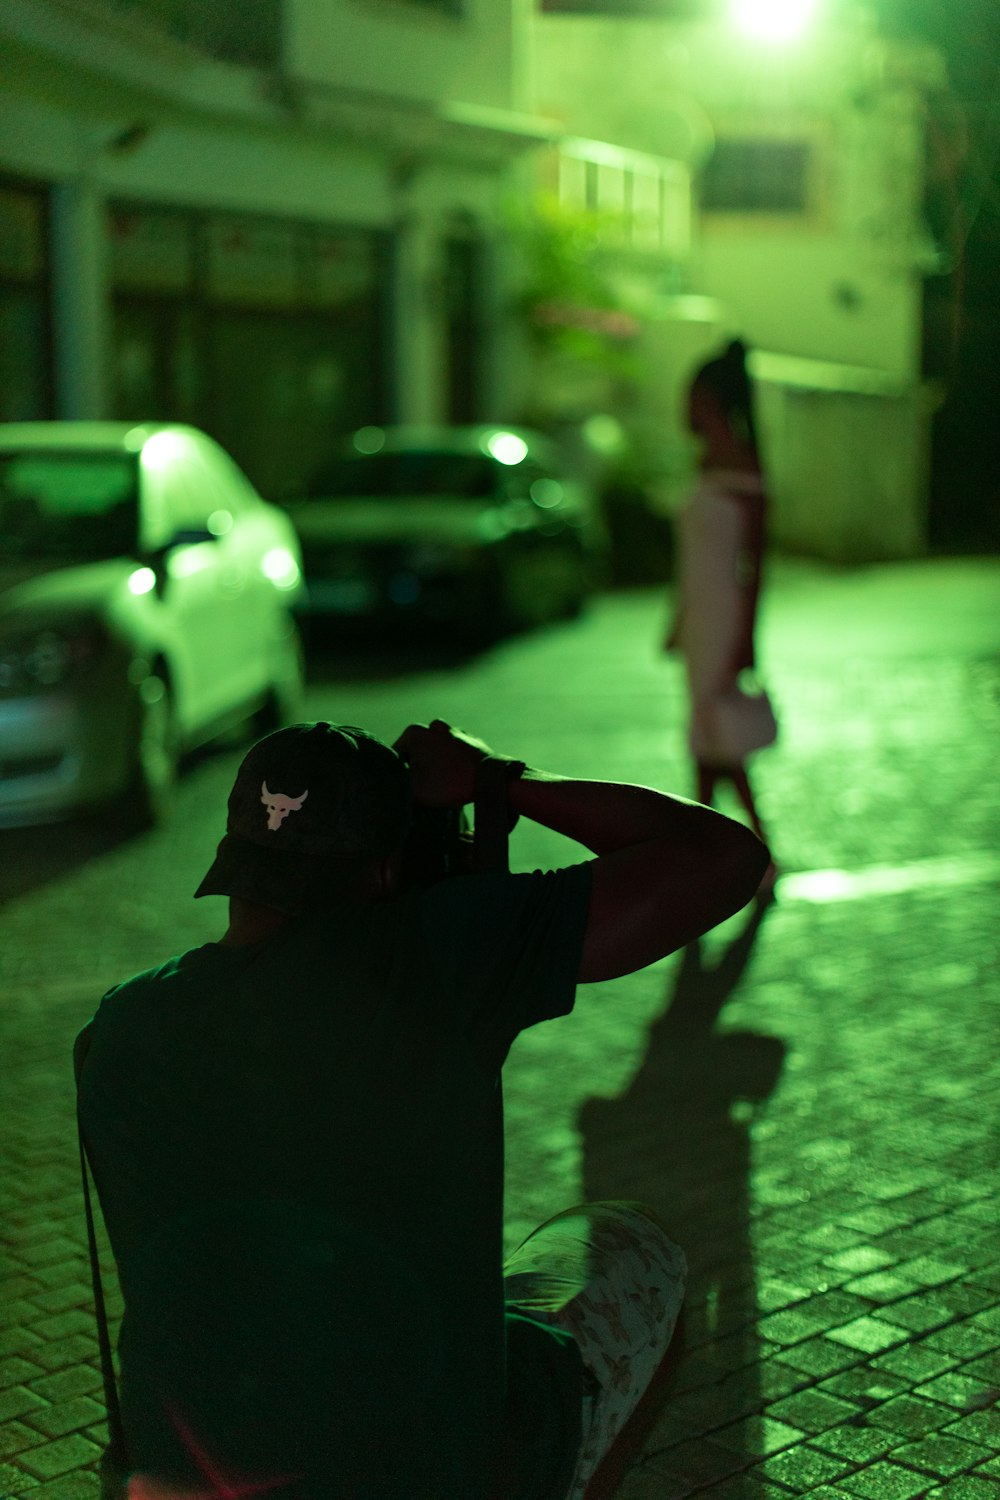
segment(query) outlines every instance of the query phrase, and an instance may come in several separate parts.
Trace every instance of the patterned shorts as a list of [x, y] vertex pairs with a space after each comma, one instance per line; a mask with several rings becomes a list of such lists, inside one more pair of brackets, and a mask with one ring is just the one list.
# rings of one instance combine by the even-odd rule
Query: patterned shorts
[[601, 1202], [567, 1209], [532, 1232], [504, 1264], [505, 1298], [533, 1319], [558, 1325], [573, 1336], [581, 1352], [589, 1389], [584, 1397], [583, 1436], [577, 1469], [565, 1500], [580, 1500], [588, 1482], [649, 1385], [670, 1343], [682, 1304], [687, 1265], [682, 1251], [669, 1237], [650, 1208], [631, 1202]]
[[[582, 1439], [576, 1470], [565, 1500], [582, 1500], [587, 1484], [648, 1387], [671, 1341], [684, 1296], [686, 1262], [682, 1250], [670, 1239], [652, 1211], [639, 1203], [600, 1202], [567, 1209], [533, 1231], [508, 1259], [504, 1268], [504, 1299], [536, 1321], [554, 1324], [569, 1332], [578, 1345], [585, 1370]], [[136, 1474], [127, 1486], [127, 1500], [204, 1500], [205, 1490], [176, 1489]]]

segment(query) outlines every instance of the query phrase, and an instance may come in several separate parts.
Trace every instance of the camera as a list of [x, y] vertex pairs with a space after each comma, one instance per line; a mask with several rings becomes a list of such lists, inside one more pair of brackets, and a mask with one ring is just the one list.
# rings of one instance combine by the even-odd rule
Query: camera
[[410, 826], [403, 850], [402, 878], [404, 886], [429, 885], [458, 874], [469, 873], [472, 868], [473, 830], [464, 809], [435, 808], [413, 805]]

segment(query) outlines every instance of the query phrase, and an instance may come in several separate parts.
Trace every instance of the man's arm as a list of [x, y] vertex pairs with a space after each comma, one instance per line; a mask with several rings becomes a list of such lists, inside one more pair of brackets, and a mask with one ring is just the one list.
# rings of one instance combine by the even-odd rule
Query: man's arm
[[[579, 976], [581, 983], [607, 979], [637, 970], [681, 947], [743, 907], [753, 897], [768, 862], [768, 849], [744, 826], [700, 805], [641, 786], [565, 778], [530, 769], [509, 785], [512, 810], [573, 839], [593, 852], [591, 901]], [[410, 725], [395, 746], [410, 764], [415, 800], [431, 806], [461, 806], [473, 800], [475, 765], [488, 748], [435, 720], [431, 726]]]

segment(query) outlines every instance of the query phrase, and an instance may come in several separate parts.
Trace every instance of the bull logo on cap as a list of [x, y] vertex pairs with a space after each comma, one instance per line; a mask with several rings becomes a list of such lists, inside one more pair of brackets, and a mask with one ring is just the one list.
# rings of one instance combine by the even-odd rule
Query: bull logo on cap
[[271, 793], [264, 779], [262, 787], [261, 803], [266, 807], [268, 814], [267, 826], [269, 830], [276, 831], [290, 812], [296, 812], [300, 810], [308, 795], [308, 788], [297, 798], [292, 798], [280, 793]]

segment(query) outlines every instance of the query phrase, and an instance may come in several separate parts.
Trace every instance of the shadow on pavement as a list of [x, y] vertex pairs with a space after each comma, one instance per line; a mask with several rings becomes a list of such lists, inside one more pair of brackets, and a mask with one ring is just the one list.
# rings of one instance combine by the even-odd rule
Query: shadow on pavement
[[109, 852], [123, 841], [124, 835], [108, 826], [102, 827], [96, 818], [82, 818], [56, 824], [0, 830], [0, 908], [14, 899], [67, 874], [88, 862]]
[[750, 1119], [753, 1105], [766, 1099], [778, 1085], [786, 1048], [779, 1038], [742, 1031], [719, 1031], [716, 1026], [725, 1004], [738, 985], [769, 906], [756, 906], [717, 962], [707, 966], [702, 943], [688, 945], [672, 978], [667, 1008], [651, 1028], [647, 1053], [627, 1092], [616, 1099], [591, 1098], [583, 1105], [578, 1122], [583, 1142], [585, 1200], [638, 1199], [653, 1207], [685, 1251], [690, 1265], [682, 1347], [670, 1385], [641, 1406], [601, 1472], [600, 1496], [613, 1493], [615, 1483], [646, 1447], [673, 1450], [660, 1461], [670, 1469], [663, 1478], [693, 1490], [743, 1468], [757, 1456], [740, 1431], [719, 1448], [699, 1437], [707, 1428], [720, 1426], [717, 1382], [727, 1380], [725, 1411], [736, 1421], [759, 1410], [762, 1398], [755, 1378], [757, 1301], [749, 1229]]
[[[72, 873], [141, 835], [141, 830], [124, 827], [112, 808], [92, 809], [53, 823], [0, 829], [0, 909], [19, 897]], [[172, 806], [166, 817], [167, 826], [179, 816], [178, 805], [184, 796], [190, 778], [197, 768], [219, 757], [249, 748], [249, 730], [242, 725], [184, 754]]]
[[440, 672], [468, 665], [480, 655], [485, 647], [456, 632], [417, 625], [406, 631], [363, 631], [349, 625], [344, 627], [313, 624], [303, 633], [309, 682], [336, 680], [344, 681], [386, 682], [427, 672]]

